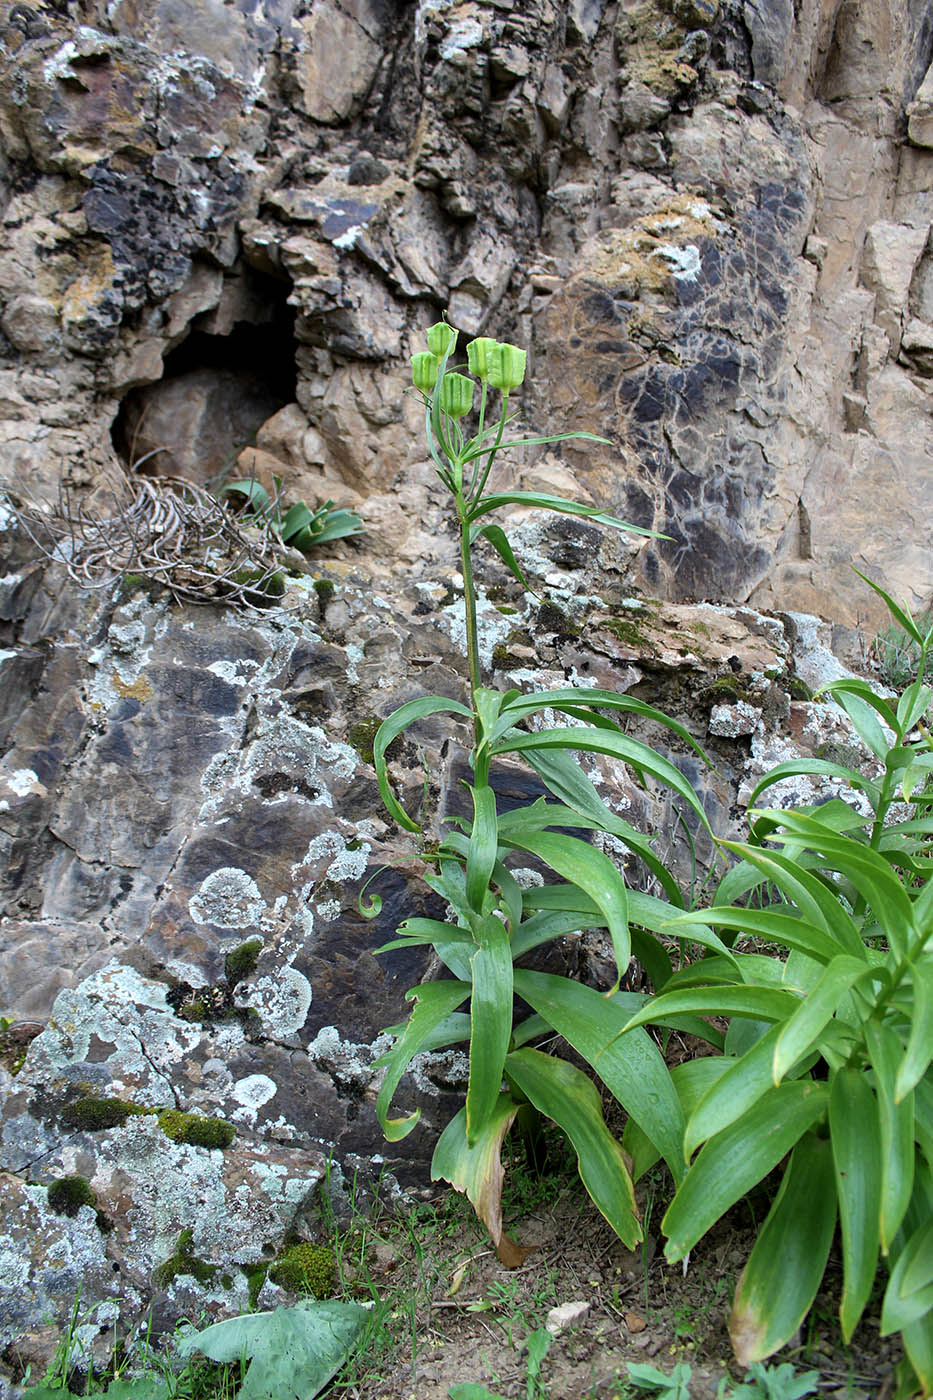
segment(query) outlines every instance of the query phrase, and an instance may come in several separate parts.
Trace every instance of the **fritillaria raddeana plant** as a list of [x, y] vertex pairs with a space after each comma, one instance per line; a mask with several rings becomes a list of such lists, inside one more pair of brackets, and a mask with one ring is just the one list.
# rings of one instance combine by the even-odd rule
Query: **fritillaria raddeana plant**
[[[410, 989], [414, 1010], [382, 1062], [387, 1072], [376, 1105], [386, 1137], [398, 1141], [414, 1128], [419, 1111], [390, 1117], [392, 1099], [414, 1054], [464, 1043], [468, 1046], [469, 1075], [465, 1106], [444, 1129], [433, 1156], [432, 1174], [467, 1194], [505, 1263], [517, 1263], [523, 1252], [503, 1231], [501, 1146], [513, 1123], [533, 1132], [540, 1115], [559, 1125], [576, 1151], [581, 1179], [598, 1208], [628, 1247], [642, 1236], [627, 1157], [605, 1124], [598, 1088], [583, 1071], [535, 1045], [556, 1031], [587, 1061], [668, 1163], [676, 1181], [683, 1179], [683, 1110], [657, 1046], [643, 1028], [618, 1038], [626, 1015], [641, 1009], [645, 998], [618, 990], [634, 951], [660, 988], [672, 974], [669, 953], [653, 933], [685, 904], [679, 886], [645, 837], [606, 805], [574, 755], [600, 753], [628, 765], [641, 780], [665, 784], [705, 822], [700, 800], [675, 765], [619, 727], [628, 715], [656, 722], [700, 752], [681, 725], [629, 695], [607, 690], [566, 688], [527, 693], [484, 686], [478, 646], [473, 550], [484, 539], [524, 586], [522, 570], [503, 528], [491, 518], [504, 507], [518, 505], [580, 517], [619, 530], [649, 534], [583, 503], [492, 484], [501, 451], [577, 437], [602, 442], [588, 433], [508, 438], [511, 400], [525, 377], [526, 351], [482, 336], [467, 345], [467, 365], [451, 368], [458, 333], [441, 322], [427, 332], [428, 349], [412, 357], [413, 382], [424, 398], [427, 448], [450, 498], [460, 537], [470, 704], [442, 696], [425, 696], [402, 706], [383, 722], [374, 741], [374, 760], [383, 801], [395, 823], [418, 836], [423, 829], [396, 797], [385, 757], [392, 741], [423, 718], [443, 711], [472, 729], [470, 819], [454, 821], [441, 845], [423, 849], [430, 870], [424, 878], [451, 910], [448, 921], [410, 917], [385, 949], [430, 944], [451, 975]], [[574, 931], [594, 927], [608, 931], [618, 971], [616, 986], [605, 996], [566, 977], [521, 967], [523, 957], [541, 945]], [[516, 810], [500, 812], [492, 780], [498, 758], [519, 754], [537, 774], [546, 795]], [[585, 837], [591, 831], [613, 836], [650, 869], [667, 900], [630, 890], [617, 865]], [[531, 890], [521, 889], [509, 867], [514, 856], [539, 860], [552, 882]], [[689, 939], [728, 952], [715, 933], [691, 926]], [[465, 431], [479, 389], [476, 432]], [[545, 712], [548, 726], [534, 729], [529, 722]]]

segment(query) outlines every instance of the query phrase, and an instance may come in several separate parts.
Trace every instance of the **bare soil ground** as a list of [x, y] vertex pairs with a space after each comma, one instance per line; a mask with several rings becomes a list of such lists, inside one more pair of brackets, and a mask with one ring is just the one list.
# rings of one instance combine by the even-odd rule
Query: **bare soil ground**
[[[568, 1160], [536, 1179], [523, 1168], [513, 1171], [504, 1202], [507, 1225], [521, 1244], [536, 1246], [518, 1270], [503, 1269], [465, 1201], [451, 1193], [438, 1193], [429, 1200], [395, 1205], [358, 1232], [350, 1231], [341, 1247], [343, 1277], [357, 1297], [376, 1296], [376, 1313], [385, 1324], [336, 1386], [350, 1400], [447, 1400], [450, 1387], [473, 1381], [510, 1400], [620, 1400], [629, 1395], [627, 1362], [648, 1362], [669, 1374], [678, 1361], [691, 1365], [691, 1400], [711, 1400], [743, 1379], [731, 1353], [727, 1321], [735, 1282], [754, 1240], [754, 1219], [761, 1223], [769, 1207], [766, 1194], [744, 1200], [695, 1248], [687, 1269], [665, 1264], [659, 1226], [670, 1192], [670, 1182], [660, 1170], [646, 1177], [638, 1192], [647, 1237], [635, 1253], [624, 1248], [587, 1198]], [[818, 1370], [820, 1394], [853, 1400], [889, 1395], [900, 1350], [897, 1340], [879, 1338], [880, 1293], [847, 1349], [842, 1345], [837, 1323], [839, 1270], [832, 1262], [824, 1289], [793, 1343], [771, 1361], [791, 1361], [799, 1371]], [[580, 1305], [579, 1315], [554, 1337], [537, 1376], [529, 1378], [528, 1335], [547, 1326], [552, 1310], [566, 1304]]]

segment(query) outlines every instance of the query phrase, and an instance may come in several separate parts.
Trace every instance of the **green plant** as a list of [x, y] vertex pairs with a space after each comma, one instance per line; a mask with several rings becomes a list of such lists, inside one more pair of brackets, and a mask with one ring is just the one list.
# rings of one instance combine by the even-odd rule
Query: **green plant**
[[313, 1400], [343, 1365], [367, 1318], [366, 1310], [353, 1303], [330, 1301], [305, 1301], [290, 1307], [235, 1317], [190, 1334], [179, 1343], [180, 1355], [189, 1356], [195, 1350], [217, 1362], [250, 1361], [238, 1395], [238, 1400]]
[[791, 1363], [784, 1363], [776, 1367], [768, 1367], [759, 1362], [753, 1362], [745, 1381], [729, 1393], [728, 1400], [798, 1400], [817, 1391], [819, 1373], [813, 1370], [798, 1374]]
[[319, 1300], [333, 1295], [337, 1271], [333, 1250], [326, 1246], [303, 1242], [289, 1247], [269, 1269], [269, 1276], [272, 1281], [293, 1292], [310, 1294]]
[[[877, 633], [871, 645], [871, 654], [882, 680], [889, 686], [898, 691], [903, 690], [919, 672], [921, 679], [925, 674], [924, 668], [920, 666], [920, 648], [915, 636], [895, 619], [886, 627]], [[933, 609], [929, 609], [915, 620], [918, 630], [923, 632], [933, 627]]]
[[[540, 1376], [541, 1367], [550, 1347], [552, 1340], [551, 1335], [544, 1329], [538, 1329], [529, 1334], [526, 1343], [527, 1350], [526, 1373], [526, 1400], [546, 1400], [547, 1388], [541, 1381]], [[449, 1400], [506, 1400], [499, 1393], [490, 1391], [484, 1386], [474, 1381], [451, 1386], [448, 1391]]]
[[660, 1400], [690, 1400], [689, 1384], [691, 1376], [691, 1366], [687, 1363], [677, 1363], [669, 1377], [658, 1368], [647, 1364], [627, 1363], [627, 1368], [629, 1375], [629, 1386], [632, 1392], [645, 1392], [658, 1396]]
[[[933, 631], [921, 632], [908, 612], [872, 583], [918, 651], [917, 674], [898, 700], [882, 699], [858, 678], [837, 679], [823, 690], [842, 706], [881, 771], [876, 778], [819, 758], [782, 762], [759, 783], [751, 802], [782, 778], [802, 774], [828, 775], [849, 785], [860, 806], [836, 799], [801, 810], [754, 811], [748, 843], [723, 843], [739, 860], [720, 882], [713, 908], [679, 915], [670, 930], [683, 933], [694, 923], [722, 930], [727, 940], [746, 933], [786, 951], [786, 959], [768, 952], [715, 954], [675, 974], [654, 1000], [629, 1020], [628, 1027], [675, 1024], [684, 1014], [732, 1017], [722, 1054], [685, 1064], [672, 1072], [686, 1119], [684, 1161], [691, 1162], [662, 1221], [668, 1261], [682, 1260], [717, 1219], [787, 1157], [781, 1184], [737, 1286], [729, 1325], [737, 1358], [745, 1365], [764, 1359], [788, 1340], [814, 1303], [839, 1217], [843, 1271], [840, 1324], [847, 1343], [867, 1305], [881, 1257], [890, 1273], [880, 1314], [882, 1335], [899, 1331], [923, 1395], [933, 1390], [933, 885], [933, 738], [923, 719], [933, 695], [922, 679]], [[659, 1153], [634, 1121], [623, 1139], [640, 1173]], [[781, 898], [744, 908], [735, 901], [768, 884]]]
[[[480, 538], [489, 543], [517, 580], [528, 587], [507, 536], [490, 518], [500, 508], [516, 504], [566, 514], [615, 528], [649, 535], [588, 505], [538, 493], [486, 488], [500, 450], [594, 435], [572, 434], [504, 441], [511, 396], [524, 379], [525, 351], [484, 337], [467, 346], [468, 367], [481, 388], [477, 432], [468, 438], [461, 426], [474, 401], [475, 381], [448, 366], [458, 334], [441, 322], [427, 332], [429, 349], [412, 357], [414, 383], [424, 396], [427, 447], [450, 497], [460, 540], [470, 704], [438, 695], [408, 702], [383, 721], [374, 739], [373, 756], [383, 801], [397, 825], [423, 836], [421, 824], [399, 803], [390, 779], [386, 753], [394, 739], [426, 716], [444, 713], [467, 721], [473, 730], [472, 781], [466, 785], [472, 810], [439, 844], [425, 844], [426, 882], [452, 909], [451, 921], [409, 918], [385, 949], [430, 944], [452, 976], [411, 989], [414, 1010], [381, 1063], [386, 1073], [376, 1104], [384, 1132], [394, 1142], [412, 1130], [419, 1114], [389, 1117], [391, 1101], [410, 1060], [417, 1052], [465, 1041], [470, 1046], [466, 1106], [447, 1124], [434, 1153], [432, 1173], [466, 1194], [487, 1227], [503, 1262], [516, 1264], [523, 1255], [502, 1227], [502, 1143], [513, 1124], [534, 1137], [539, 1114], [554, 1121], [571, 1142], [585, 1188], [612, 1227], [629, 1247], [642, 1237], [626, 1157], [604, 1122], [598, 1090], [586, 1073], [532, 1045], [544, 1032], [556, 1031], [584, 1058], [655, 1144], [678, 1180], [682, 1177], [682, 1110], [659, 1050], [647, 1033], [617, 1038], [621, 1016], [645, 998], [618, 991], [633, 951], [660, 988], [672, 974], [669, 953], [651, 933], [670, 920], [670, 903], [629, 889], [615, 863], [584, 837], [590, 830], [614, 836], [644, 863], [675, 908], [684, 909], [683, 893], [646, 838], [607, 807], [573, 754], [601, 754], [627, 764], [642, 779], [666, 784], [706, 824], [701, 802], [676, 766], [621, 729], [616, 720], [630, 715], [665, 727], [703, 756], [684, 727], [626, 693], [567, 688], [529, 694], [482, 685], [472, 554]], [[618, 977], [608, 996], [561, 976], [521, 968], [523, 955], [549, 941], [585, 927], [606, 928], [614, 948]], [[503, 755], [520, 755], [531, 765], [549, 795], [510, 812], [499, 812], [492, 780], [495, 763]], [[507, 865], [514, 855], [539, 859], [557, 883], [523, 892]], [[691, 928], [689, 937], [729, 956], [718, 935]], [[498, 422], [485, 426], [490, 390], [500, 393]], [[533, 1011], [515, 1023], [512, 998], [517, 994]], [[364, 911], [375, 915], [381, 905], [376, 897]]]
[[328, 500], [314, 512], [303, 502], [296, 502], [283, 511], [281, 501], [281, 481], [275, 477], [275, 498], [256, 479], [243, 479], [228, 483], [220, 491], [220, 496], [232, 497], [240, 502], [244, 514], [253, 518], [258, 526], [272, 533], [284, 544], [306, 553], [323, 543], [361, 533], [364, 527], [358, 513], [347, 509], [335, 509], [333, 500]]

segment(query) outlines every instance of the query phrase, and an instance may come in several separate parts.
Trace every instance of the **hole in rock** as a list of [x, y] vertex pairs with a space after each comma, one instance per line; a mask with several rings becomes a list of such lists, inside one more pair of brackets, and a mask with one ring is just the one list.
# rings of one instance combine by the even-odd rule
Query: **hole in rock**
[[255, 442], [257, 430], [275, 413], [296, 398], [294, 311], [286, 302], [291, 285], [248, 269], [227, 281], [219, 306], [195, 318], [185, 339], [166, 355], [161, 380], [129, 391], [111, 430], [115, 449], [128, 468], [146, 458], [140, 469], [146, 474], [162, 476], [179, 475], [211, 488], [236, 471], [236, 459], [243, 448]]

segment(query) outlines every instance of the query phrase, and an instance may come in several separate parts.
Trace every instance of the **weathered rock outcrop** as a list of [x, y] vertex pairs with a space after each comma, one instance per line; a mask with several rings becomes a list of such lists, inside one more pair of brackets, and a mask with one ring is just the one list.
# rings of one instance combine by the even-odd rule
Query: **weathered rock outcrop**
[[[368, 504], [372, 567], [389, 571], [445, 557], [431, 509], [411, 509], [429, 480], [404, 399], [406, 358], [424, 325], [445, 308], [463, 332], [509, 334], [533, 348], [535, 379], [525, 407], [539, 424], [599, 428], [612, 446], [562, 454], [583, 490], [670, 536], [618, 561], [651, 593], [801, 607], [853, 625], [866, 611], [853, 561], [922, 606], [933, 592], [930, 405], [933, 188], [929, 67], [933, 29], [923, 2], [648, 0], [534, 4], [287, 0], [263, 7], [155, 0], [60, 5], [0, 7], [3, 214], [0, 474], [46, 498], [59, 478], [92, 483], [118, 447], [126, 458], [157, 449], [205, 481], [251, 442], [240, 465], [281, 475], [308, 499]], [[256, 409], [229, 423], [230, 392]]]
[[[134, 460], [208, 484], [227, 471], [282, 477], [288, 497], [357, 506], [368, 532], [327, 558], [325, 588], [294, 577], [279, 609], [182, 609], [128, 579], [121, 589], [82, 593], [7, 530], [0, 593], [0, 848], [4, 865], [0, 1010], [17, 1021], [0, 1042], [0, 1352], [43, 1362], [81, 1281], [91, 1349], [100, 1328], [243, 1308], [261, 1262], [311, 1229], [319, 1185], [380, 1156], [389, 1180], [418, 1181], [463, 1080], [459, 1055], [424, 1056], [401, 1088], [423, 1121], [400, 1148], [383, 1145], [374, 1110], [382, 1029], [402, 1018], [404, 989], [436, 970], [408, 952], [373, 956], [404, 914], [436, 911], [408, 842], [384, 820], [370, 755], [377, 718], [422, 692], [465, 693], [456, 548], [422, 444], [406, 358], [444, 308], [467, 336], [485, 331], [530, 347], [524, 418], [552, 431], [593, 430], [611, 439], [514, 461], [520, 483], [588, 498], [668, 537], [647, 542], [513, 515], [512, 536], [536, 597], [483, 560], [483, 664], [506, 684], [604, 683], [668, 707], [709, 746], [717, 769], [671, 754], [702, 792], [716, 833], [736, 831], [757, 775], [795, 751], [868, 759], [839, 710], [799, 698], [833, 671], [829, 618], [845, 633], [878, 616], [851, 563], [919, 606], [933, 595], [933, 106], [930, 9], [918, 0], [650, 0], [420, 1], [0, 0], [0, 479], [17, 498], [54, 499], [60, 481], [106, 505], [106, 482]], [[455, 727], [429, 720], [393, 760], [400, 796], [435, 822], [460, 808], [469, 742]], [[679, 861], [689, 844], [668, 796], [595, 764], [606, 795]], [[611, 950], [585, 938], [559, 953], [595, 984], [604, 980]], [[56, 1214], [47, 1186], [71, 1175], [87, 1179], [95, 1204]], [[387, 861], [374, 922], [358, 912], [361, 884]], [[517, 764], [496, 774], [504, 798], [536, 790]], [[187, 1140], [167, 1110], [208, 1120]], [[812, 800], [803, 781], [775, 799]]]

